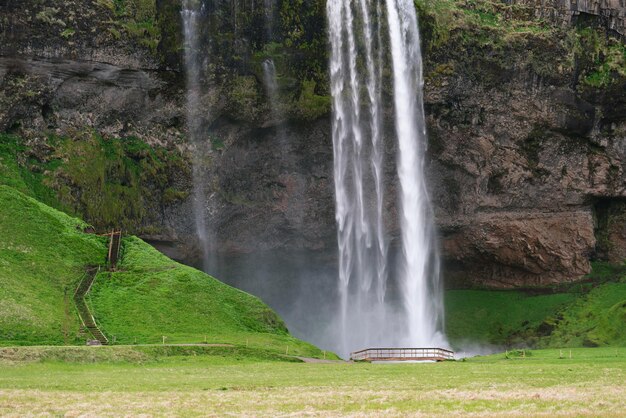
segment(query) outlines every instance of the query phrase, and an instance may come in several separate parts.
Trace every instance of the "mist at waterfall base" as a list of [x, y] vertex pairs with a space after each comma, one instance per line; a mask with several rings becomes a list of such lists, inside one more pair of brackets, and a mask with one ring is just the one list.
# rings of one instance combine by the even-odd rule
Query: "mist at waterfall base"
[[[183, 0], [182, 16], [185, 36], [185, 63], [187, 78], [187, 114], [190, 139], [195, 147], [193, 169], [195, 225], [203, 255], [202, 269], [226, 282], [260, 297], [282, 315], [294, 335], [347, 357], [351, 351], [374, 346], [448, 346], [443, 333], [443, 308], [438, 253], [434, 237], [433, 217], [424, 176], [424, 154], [427, 140], [422, 95], [423, 86], [419, 32], [414, 3], [409, 0], [366, 1], [328, 0], [327, 7], [330, 46], [330, 85], [333, 109], [332, 126], [338, 255], [335, 260], [327, 254], [284, 252], [225, 256], [212, 252], [204, 186], [207, 181], [201, 172], [203, 150], [211, 149], [203, 140], [199, 110], [201, 67], [198, 55], [198, 18], [202, 12], [200, 2]], [[399, 245], [391, 251], [385, 218], [390, 216], [385, 207], [383, 140], [397, 141], [398, 208]], [[280, 91], [275, 64], [270, 58], [262, 63], [264, 88], [279, 142], [288, 141], [280, 101]], [[393, 85], [393, 107], [382, 105], [383, 72], [391, 69]], [[395, 126], [395, 134], [384, 137], [383, 114], [394, 113], [389, 124]], [[266, 25], [271, 40], [273, 24]]]
[[[335, 352], [346, 359], [351, 352], [366, 347], [368, 340], [355, 338], [347, 351], [342, 346], [343, 324], [339, 321], [337, 313], [340, 299], [340, 291], [337, 285], [337, 261], [335, 252], [295, 250], [291, 251], [276, 251], [245, 254], [222, 254], [215, 257], [211, 273], [226, 283], [259, 297], [276, 311], [285, 321], [292, 335], [310, 342], [324, 349]], [[401, 310], [402, 302], [401, 289], [397, 280], [396, 262], [399, 258], [399, 248], [392, 248], [389, 257], [391, 266], [386, 295], [389, 305], [396, 306]], [[366, 335], [360, 331], [368, 326], [367, 319], [355, 317], [353, 325], [356, 334]], [[390, 323], [388, 328], [392, 328], [392, 320], [402, 321], [405, 312], [399, 311], [389, 317]], [[399, 326], [395, 329], [399, 334], [403, 327]], [[389, 341], [387, 345], [391, 345], [394, 341]]]

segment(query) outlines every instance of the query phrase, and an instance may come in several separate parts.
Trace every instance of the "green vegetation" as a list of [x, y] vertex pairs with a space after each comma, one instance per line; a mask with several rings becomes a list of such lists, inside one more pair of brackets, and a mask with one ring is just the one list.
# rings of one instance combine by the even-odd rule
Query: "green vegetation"
[[35, 198], [47, 204], [58, 208], [60, 204], [53, 190], [46, 185], [46, 173], [58, 167], [58, 161], [39, 162], [27, 157], [26, 153], [27, 147], [17, 137], [0, 134], [0, 184], [6, 185], [16, 189], [25, 194]]
[[571, 46], [575, 59], [582, 68], [582, 80], [585, 85], [597, 88], [601, 88], [610, 86], [620, 79], [626, 78], [626, 45], [620, 40], [611, 36], [608, 37], [603, 33], [597, 29], [587, 28], [579, 28], [576, 32], [574, 37], [570, 38]]
[[66, 28], [68, 29], [65, 29], [59, 34], [63, 37], [67, 39], [70, 38], [75, 35], [76, 32], [75, 29], [71, 28]]
[[138, 44], [149, 48], [152, 53], [156, 53], [161, 37], [161, 27], [157, 21], [157, 6], [155, 0], [97, 0], [97, 4], [101, 7], [110, 11], [116, 19], [109, 22], [110, 26], [109, 31], [117, 40], [121, 37], [121, 32], [125, 33], [132, 39], [136, 40]]
[[151, 415], [220, 415], [224, 414], [273, 416], [292, 414], [327, 415], [366, 415], [405, 416], [413, 414], [428, 415], [479, 415], [620, 416], [626, 409], [626, 348], [577, 349], [569, 350], [549, 350], [525, 351], [524, 357], [509, 353], [508, 360], [504, 353], [462, 361], [425, 364], [380, 365], [363, 363], [309, 364], [280, 362], [245, 356], [225, 356], [206, 348], [203, 354], [178, 348], [174, 353], [156, 352], [145, 353], [141, 348], [82, 348], [86, 353], [99, 353], [96, 364], [75, 354], [58, 355], [59, 360], [78, 356], [75, 363], [59, 362], [50, 353], [40, 362], [32, 351], [27, 355], [0, 349], [0, 414], [49, 414], [58, 415], [88, 413], [98, 415], [140, 414]]
[[593, 289], [586, 295], [580, 298], [557, 316], [558, 320], [554, 321], [554, 330], [542, 345], [555, 347], [560, 346], [566, 347], [589, 346], [607, 346], [611, 345], [626, 346], [626, 281], [619, 283], [608, 283]]
[[0, 347], [0, 366], [19, 363], [40, 363], [61, 362], [82, 364], [91, 363], [126, 364], [142, 364], [154, 362], [161, 362], [166, 359], [204, 356], [227, 363], [270, 361], [293, 362], [302, 362], [301, 359], [273, 351], [256, 348], [230, 345], [224, 344], [220, 345], [198, 344], [194, 345], [186, 344], [173, 345], [134, 345], [130, 346], [120, 345], [99, 346], [95, 348], [87, 346], [28, 346]]
[[[245, 348], [293, 355], [322, 356], [322, 351], [290, 336], [280, 318], [257, 298], [228, 286], [195, 269], [173, 262], [139, 239], [129, 236], [123, 243], [123, 257], [117, 272], [100, 272], [88, 297], [92, 312], [106, 334], [118, 343], [162, 343], [165, 336], [167, 343], [219, 343], [239, 346], [238, 351]], [[78, 329], [80, 325], [72, 299], [73, 293], [88, 266], [104, 265], [107, 252], [106, 239], [83, 231], [87, 225], [47, 206], [7, 186], [0, 186], [0, 235], [5, 237], [0, 247], [0, 345], [76, 344], [88, 337]]]
[[295, 355], [320, 355], [320, 351], [294, 338], [290, 337], [284, 324], [278, 316], [257, 298], [227, 286], [197, 270], [174, 262], [137, 238], [130, 237], [123, 241], [123, 259], [117, 272], [103, 272], [99, 274], [91, 291], [89, 303], [102, 328], [120, 344], [146, 343], [161, 343], [164, 335], [167, 343], [220, 343], [246, 345], [250, 347], [269, 348]]
[[[296, 0], [289, 2], [281, 2], [280, 14], [281, 30], [284, 45], [289, 54], [289, 67], [293, 76], [296, 80], [311, 80], [324, 88], [328, 88], [327, 60], [328, 49], [326, 33], [323, 29], [327, 24], [325, 19], [326, 1], [322, 0], [305, 1], [301, 0]], [[321, 95], [329, 95], [328, 91], [317, 91]]]
[[159, 147], [152, 147], [137, 138], [105, 139], [88, 131], [72, 137], [49, 137], [44, 147], [38, 150], [27, 146], [21, 139], [13, 136], [0, 134], [0, 184], [6, 184], [53, 207], [83, 218], [99, 229], [121, 228], [140, 232], [144, 218], [159, 205], [171, 204], [185, 197], [188, 191], [176, 189], [175, 176], [189, 176], [189, 167], [180, 153]]
[[[495, 2], [488, 0], [414, 0], [420, 19], [420, 26], [428, 56], [440, 56], [448, 60], [448, 64], [454, 64], [456, 72], [462, 69], [468, 76], [477, 71], [484, 82], [493, 79], [494, 85], [498, 85], [503, 72], [511, 70], [514, 63], [517, 70], [523, 66], [540, 76], [556, 80], [565, 73], [579, 77], [582, 87], [605, 88], [619, 85], [617, 81], [626, 79], [626, 47], [620, 39], [591, 23], [580, 23], [578, 28], [563, 28], [548, 21], [536, 17], [534, 7], [513, 2]], [[429, 82], [437, 82], [438, 68], [428, 68], [428, 59], [426, 76]], [[440, 65], [445, 62], [440, 59], [434, 59]]]
[[3, 238], [0, 244], [0, 344], [71, 344], [79, 341], [78, 333], [79, 323], [72, 300], [74, 289], [85, 272], [86, 266], [104, 263], [106, 255], [105, 242], [99, 237], [82, 233], [85, 224], [46, 206], [6, 186], [0, 186], [0, 234]]
[[320, 95], [316, 94], [316, 83], [311, 80], [304, 80], [302, 83], [302, 90], [297, 103], [298, 105], [296, 109], [294, 109], [300, 120], [314, 120], [330, 112], [331, 108], [331, 101], [330, 96]]
[[[557, 79], [560, 74], [573, 68], [560, 39], [565, 38], [564, 29], [549, 24], [535, 17], [533, 9], [529, 6], [484, 0], [439, 0], [429, 1], [415, 0], [419, 15], [421, 32], [424, 40], [425, 56], [425, 75], [427, 83], [441, 84], [447, 75], [461, 72], [468, 78], [478, 80], [484, 85], [495, 88], [502, 86], [509, 71], [518, 71], [522, 68], [549, 79]], [[445, 67], [445, 73], [440, 72]]]
[[513, 3], [495, 2], [487, 0], [435, 0], [431, 1], [415, 0], [415, 5], [419, 13], [421, 28], [429, 48], [438, 48], [447, 43], [454, 36], [461, 34], [463, 39], [467, 41], [474, 39], [499, 48], [525, 34], [532, 35], [547, 35], [554, 31], [547, 23], [534, 17], [534, 12], [532, 8], [525, 5]]
[[592, 272], [584, 281], [559, 289], [537, 289], [532, 292], [479, 290], [455, 290], [446, 292], [447, 333], [453, 345], [461, 346], [467, 343], [488, 344], [511, 348], [517, 345], [544, 347], [626, 346], [626, 272], [623, 266], [616, 266], [601, 262], [594, 262]]
[[447, 334], [454, 345], [461, 346], [465, 343], [490, 344], [500, 346], [530, 345], [538, 341], [537, 330], [546, 319], [577, 299], [577, 295], [570, 293], [562, 293], [531, 296], [519, 291], [456, 290], [446, 292], [445, 300], [446, 310], [446, 328]]

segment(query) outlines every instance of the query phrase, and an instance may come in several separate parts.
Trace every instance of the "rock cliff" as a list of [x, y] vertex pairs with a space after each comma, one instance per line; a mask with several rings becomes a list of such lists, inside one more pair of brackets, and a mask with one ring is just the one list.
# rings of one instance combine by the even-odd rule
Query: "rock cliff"
[[[577, 280], [589, 271], [589, 258], [598, 257], [620, 263], [626, 251], [625, 231], [626, 51], [623, 40], [624, 7], [608, 2], [570, 9], [555, 3], [554, 24], [546, 20], [545, 8], [528, 2], [499, 3], [438, 1], [418, 3], [425, 54], [425, 97], [429, 135], [428, 171], [449, 286], [525, 287]], [[19, 163], [40, 171], [63, 205], [101, 228], [121, 225], [147, 238], [175, 244], [179, 258], [193, 262], [195, 252], [190, 161], [195, 149], [187, 140], [185, 122], [185, 83], [181, 52], [182, 41], [178, 2], [169, 0], [7, 1], [0, 4], [0, 131], [22, 138], [27, 146]], [[271, 11], [273, 29], [269, 32], [264, 2], [207, 2], [203, 36], [203, 130], [208, 151], [203, 167], [206, 215], [217, 249], [231, 253], [281, 249], [335, 252], [335, 234], [324, 9], [324, 0], [282, 4]], [[271, 110], [260, 64], [270, 57], [276, 63], [282, 117]], [[394, 144], [386, 141], [388, 209], [395, 208]], [[89, 165], [86, 153], [102, 154], [101, 175], [88, 183], [88, 173], [67, 168], [78, 161]], [[571, 19], [572, 12], [611, 17], [603, 20]], [[115, 208], [121, 198], [139, 203]], [[391, 217], [387, 225], [395, 237], [395, 221]], [[133, 146], [137, 140], [149, 148]]]
[[594, 23], [618, 34], [622, 36], [626, 36], [626, 9], [622, 1], [618, 0], [555, 0], [547, 1], [525, 0], [513, 0], [514, 3], [526, 5], [533, 9], [536, 17], [543, 19], [565, 26], [578, 23]]

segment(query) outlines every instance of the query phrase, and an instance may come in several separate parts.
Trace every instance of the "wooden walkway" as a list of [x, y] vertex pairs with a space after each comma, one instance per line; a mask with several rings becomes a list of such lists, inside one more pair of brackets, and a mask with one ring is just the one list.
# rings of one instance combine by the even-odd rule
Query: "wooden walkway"
[[454, 360], [454, 352], [446, 349], [436, 348], [371, 348], [351, 353], [351, 360], [358, 361], [437, 361]]

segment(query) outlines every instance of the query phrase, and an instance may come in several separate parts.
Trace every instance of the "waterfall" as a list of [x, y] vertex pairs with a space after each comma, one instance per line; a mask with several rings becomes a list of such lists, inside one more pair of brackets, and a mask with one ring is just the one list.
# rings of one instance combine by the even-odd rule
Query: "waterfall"
[[[387, 246], [383, 223], [383, 153], [381, 135], [380, 81], [381, 67], [380, 53], [375, 55], [373, 29], [366, 0], [359, 0], [360, 9], [353, 11], [349, 0], [328, 1], [329, 34], [331, 41], [331, 91], [334, 111], [333, 128], [334, 164], [336, 199], [336, 214], [339, 254], [339, 270], [340, 326], [341, 351], [345, 354], [349, 349], [374, 341], [384, 342], [386, 314], [385, 298]], [[363, 23], [362, 35], [365, 42], [365, 64], [366, 74], [364, 78], [358, 71], [359, 63], [355, 11]], [[367, 93], [363, 104], [362, 87]], [[364, 106], [369, 110], [364, 115], [361, 110]]]
[[267, 94], [271, 108], [273, 113], [277, 113], [278, 87], [275, 64], [272, 59], [268, 58], [269, 59], [264, 60], [262, 64], [264, 76], [264, 82], [266, 89]]
[[[433, 217], [424, 180], [424, 157], [426, 134], [422, 95], [421, 53], [417, 18], [412, 0], [386, 0], [387, 26], [383, 25], [383, 9], [379, 0], [327, 0], [327, 11], [331, 49], [330, 70], [333, 113], [334, 178], [335, 184], [337, 233], [339, 256], [339, 317], [337, 334], [341, 342], [340, 352], [344, 356], [351, 350], [378, 345], [431, 345], [445, 342], [440, 333], [443, 318], [439, 277], [439, 262], [434, 237]], [[381, 31], [382, 27], [388, 27], [393, 71], [396, 137], [398, 141], [397, 167], [400, 186], [400, 204], [399, 211], [402, 246], [397, 281], [402, 297], [396, 302], [387, 294], [388, 266], [388, 238], [383, 219], [389, 215], [384, 211], [382, 117], [382, 70], [386, 64]]]
[[264, 80], [263, 80], [265, 87], [272, 118], [272, 123], [276, 125], [277, 135], [280, 144], [283, 150], [286, 148], [286, 131], [283, 119], [284, 116], [280, 102], [278, 81], [274, 62], [270, 57], [262, 62]]
[[203, 117], [200, 112], [202, 108], [200, 104], [201, 82], [201, 58], [199, 42], [200, 38], [199, 29], [204, 8], [203, 3], [193, 0], [182, 0], [181, 18], [183, 22], [184, 40], [184, 61], [186, 76], [186, 116], [189, 140], [194, 148], [192, 160], [193, 204], [195, 227], [202, 254], [203, 270], [209, 272], [210, 246], [210, 239], [205, 217], [207, 211], [205, 207], [206, 198], [204, 186], [206, 180], [202, 168], [203, 157], [208, 151], [208, 146], [202, 135], [202, 123]]
[[264, 0], [265, 29], [266, 31], [267, 41], [270, 42], [274, 39], [274, 18], [275, 12], [276, 0]]
[[394, 77], [395, 123], [399, 146], [398, 159], [398, 172], [401, 188], [401, 226], [403, 261], [400, 271], [401, 276], [400, 280], [405, 308], [407, 312], [408, 336], [411, 343], [421, 345], [439, 343], [438, 327], [443, 320], [443, 310], [437, 249], [434, 244], [433, 217], [424, 176], [424, 157], [427, 137], [425, 117], [423, 105], [423, 80], [419, 30], [415, 8], [412, 0], [387, 0], [387, 11]]

